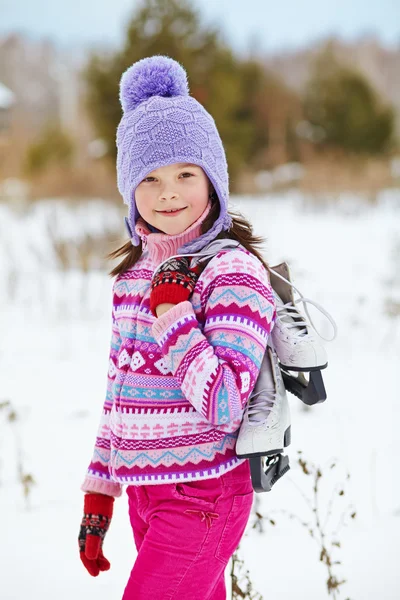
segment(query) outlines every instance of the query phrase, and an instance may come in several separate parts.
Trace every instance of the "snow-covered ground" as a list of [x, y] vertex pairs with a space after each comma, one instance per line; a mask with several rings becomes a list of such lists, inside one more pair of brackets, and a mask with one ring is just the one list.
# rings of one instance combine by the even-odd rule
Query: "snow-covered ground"
[[[292, 445], [288, 448], [292, 469], [268, 494], [259, 495], [259, 511], [276, 521], [275, 528], [266, 523], [263, 535], [249, 527], [240, 549], [255, 586], [265, 600], [326, 599], [327, 569], [319, 560], [320, 548], [300, 523], [278, 512], [283, 509], [310, 523], [314, 518], [304, 496], [312, 497], [313, 482], [296, 464], [297, 451], [302, 449], [304, 459], [320, 466], [323, 474], [320, 484], [319, 510], [324, 518], [333, 489], [336, 493], [326, 531], [327, 539], [341, 542], [333, 553], [334, 575], [346, 581], [339, 597], [354, 600], [394, 600], [400, 598], [400, 579], [397, 554], [400, 535], [400, 487], [398, 479], [399, 450], [400, 394], [395, 384], [400, 365], [400, 316], [388, 316], [386, 304], [400, 305], [400, 190], [383, 191], [373, 206], [353, 196], [330, 203], [313, 204], [293, 191], [282, 196], [236, 197], [231, 202], [253, 221], [256, 232], [267, 236], [266, 256], [272, 266], [285, 258], [290, 264], [294, 281], [304, 295], [322, 304], [335, 317], [340, 333], [333, 344], [328, 344], [329, 366], [324, 375], [329, 400], [308, 410], [294, 396], [289, 396], [292, 413]], [[90, 270], [84, 274], [75, 263], [73, 270], [62, 271], [51, 239], [65, 242], [73, 259], [73, 246], [86, 236], [117, 235], [122, 214], [113, 206], [98, 201], [77, 207], [43, 201], [30, 210], [17, 213], [0, 204], [0, 402], [10, 400], [18, 416], [13, 423], [6, 422], [6, 408], [0, 409], [0, 502], [2, 518], [0, 532], [1, 600], [89, 598], [119, 600], [136, 555], [124, 496], [118, 500], [112, 525], [105, 541], [105, 553], [112, 563], [111, 571], [91, 579], [78, 559], [77, 538], [82, 508], [82, 493], [78, 490], [91, 454], [105, 390], [110, 323], [111, 280], [92, 261]], [[18, 451], [25, 471], [35, 478], [27, 506], [17, 474]], [[330, 537], [344, 513], [357, 512], [336, 537]], [[311, 311], [324, 336], [330, 336], [330, 326]], [[330, 468], [334, 458], [338, 466]]]

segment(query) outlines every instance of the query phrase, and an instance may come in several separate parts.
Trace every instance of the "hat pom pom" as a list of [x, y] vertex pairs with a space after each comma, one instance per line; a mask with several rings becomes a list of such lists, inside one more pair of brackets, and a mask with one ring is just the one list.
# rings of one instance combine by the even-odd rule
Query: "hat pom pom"
[[160, 96], [167, 97], [188, 95], [189, 91], [186, 72], [178, 62], [166, 56], [154, 56], [140, 60], [125, 71], [121, 78], [120, 87], [120, 100], [124, 112], [130, 111], [138, 106], [139, 104], [153, 96]]

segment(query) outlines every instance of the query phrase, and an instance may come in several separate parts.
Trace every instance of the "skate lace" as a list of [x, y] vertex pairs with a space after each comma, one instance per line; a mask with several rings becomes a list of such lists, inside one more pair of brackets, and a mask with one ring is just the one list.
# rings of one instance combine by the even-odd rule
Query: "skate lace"
[[[256, 426], [266, 422], [270, 413], [274, 408], [276, 401], [277, 391], [265, 388], [255, 393], [252, 393], [244, 412], [247, 413], [249, 425]], [[276, 376], [277, 387], [281, 384], [282, 380], [280, 370], [279, 368], [275, 370], [275, 378]], [[261, 417], [259, 416], [264, 413], [264, 418], [260, 419], [255, 417]], [[263, 398], [261, 399], [257, 398], [263, 393]]]
[[[333, 318], [321, 305], [314, 301], [303, 296], [296, 286], [289, 281], [270, 267], [267, 269], [283, 281], [290, 285], [297, 293], [300, 297], [294, 300], [294, 305], [290, 302], [277, 307], [277, 317], [286, 328], [302, 327], [295, 335], [298, 337], [305, 336], [307, 323], [305, 320], [288, 323], [281, 320], [285, 317], [292, 316], [295, 312], [297, 317], [302, 317], [295, 305], [301, 302], [304, 306], [304, 310], [312, 327], [319, 337], [325, 341], [333, 341], [337, 335], [337, 326]], [[308, 311], [306, 304], [311, 304], [315, 307], [328, 319], [332, 326], [334, 332], [332, 338], [326, 338], [322, 336], [315, 326]], [[225, 249], [219, 246], [219, 240], [210, 243], [206, 250], [197, 253], [185, 254], [179, 254], [171, 256], [160, 263], [155, 271], [155, 273], [161, 268], [164, 263], [174, 258], [186, 257], [197, 258], [197, 263], [213, 258], [217, 251]], [[239, 244], [233, 243], [229, 249], [241, 246]]]
[[[277, 307], [277, 317], [286, 329], [297, 327], [302, 327], [299, 331], [295, 333], [295, 337], [302, 337], [306, 332], [305, 328], [308, 324], [304, 319], [293, 323], [288, 323], [283, 321], [283, 317], [292, 316], [302, 317], [295, 305], [301, 302], [303, 304], [304, 310], [312, 327], [319, 337], [325, 341], [333, 341], [337, 335], [337, 326], [332, 316], [318, 303], [310, 299], [304, 297], [298, 289], [291, 282], [271, 268], [269, 266], [269, 271], [292, 287], [300, 297], [294, 300], [294, 305], [290, 302]], [[317, 329], [312, 320], [307, 308], [306, 304], [311, 304], [327, 318], [331, 324], [333, 329], [333, 336], [330, 338], [325, 338]]]
[[[281, 305], [277, 305], [276, 309], [277, 313], [277, 319], [281, 322], [284, 329], [291, 329], [298, 328], [298, 331], [293, 332], [293, 337], [302, 337], [307, 334], [307, 323], [298, 310], [291, 302]], [[287, 317], [290, 317], [291, 321], [290, 322], [286, 321]], [[296, 321], [292, 322], [293, 317], [297, 317]], [[302, 320], [298, 320], [300, 316]]]

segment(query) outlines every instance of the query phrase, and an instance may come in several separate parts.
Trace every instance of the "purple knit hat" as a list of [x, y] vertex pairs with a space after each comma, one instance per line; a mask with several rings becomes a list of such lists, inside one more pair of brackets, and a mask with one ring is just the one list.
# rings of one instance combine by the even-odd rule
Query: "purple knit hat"
[[220, 205], [220, 214], [211, 229], [195, 241], [190, 243], [190, 251], [196, 251], [215, 238], [220, 231], [230, 229], [231, 219], [227, 211], [229, 193], [227, 164], [223, 146], [213, 118], [198, 101], [189, 95], [186, 72], [178, 62], [166, 56], [153, 56], [134, 63], [122, 76], [120, 84], [120, 99], [123, 111], [123, 115], [117, 130], [117, 184], [125, 204], [129, 205], [129, 214], [126, 224], [133, 246], [139, 245], [139, 237], [135, 231], [135, 227], [139, 214], [136, 206], [135, 191], [140, 182], [154, 169], [171, 164], [181, 162], [192, 163], [202, 167], [211, 182], [218, 197]]

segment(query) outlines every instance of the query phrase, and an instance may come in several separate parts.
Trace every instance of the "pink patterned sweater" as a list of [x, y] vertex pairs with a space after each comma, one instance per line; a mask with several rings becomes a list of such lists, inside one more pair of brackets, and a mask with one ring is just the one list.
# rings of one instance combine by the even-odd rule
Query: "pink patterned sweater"
[[[153, 273], [161, 260], [176, 250], [165, 235], [168, 247], [163, 256], [159, 245], [156, 252], [145, 251], [136, 265], [115, 280], [113, 288], [112, 332], [106, 397], [91, 462], [81, 489], [87, 492], [99, 492], [114, 496], [121, 495], [123, 485], [157, 484], [213, 478], [236, 467], [242, 462], [235, 454], [235, 444], [245, 405], [257, 378], [275, 316], [275, 301], [266, 270], [257, 258], [242, 248], [221, 252], [210, 261], [199, 278], [190, 301], [180, 303], [156, 320], [149, 308], [150, 285]], [[142, 227], [141, 234], [144, 241], [156, 235]], [[199, 230], [192, 226], [192, 235]]]

